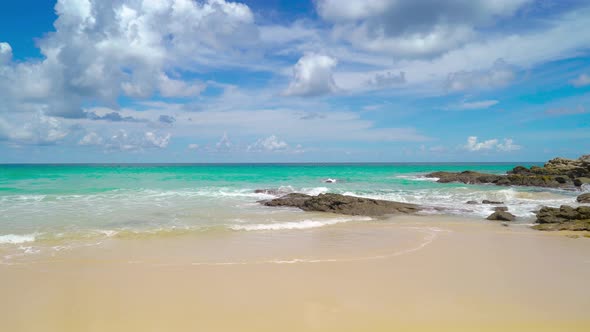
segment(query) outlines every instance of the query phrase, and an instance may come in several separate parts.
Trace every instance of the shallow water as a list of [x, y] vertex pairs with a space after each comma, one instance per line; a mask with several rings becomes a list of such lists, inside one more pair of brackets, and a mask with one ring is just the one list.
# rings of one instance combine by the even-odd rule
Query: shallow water
[[[167, 237], [193, 233], [301, 230], [351, 222], [367, 222], [369, 218], [311, 214], [291, 209], [264, 208], [255, 202], [274, 196], [254, 193], [255, 188], [279, 188], [284, 192], [299, 192], [313, 194], [329, 192], [414, 203], [446, 208], [444, 213], [481, 218], [490, 214], [492, 206], [482, 205], [467, 205], [465, 201], [486, 199], [503, 201], [522, 223], [532, 222], [533, 211], [543, 205], [556, 206], [575, 203], [576, 192], [541, 188], [500, 187], [487, 185], [439, 184], [422, 176], [426, 173], [439, 170], [458, 171], [467, 169], [500, 174], [512, 168], [517, 164], [308, 164], [196, 165], [0, 165], [0, 253], [36, 253], [43, 250], [61, 250], [111, 238], [142, 238]], [[325, 183], [325, 179], [335, 179], [336, 183]], [[441, 214], [436, 209], [424, 213]]]

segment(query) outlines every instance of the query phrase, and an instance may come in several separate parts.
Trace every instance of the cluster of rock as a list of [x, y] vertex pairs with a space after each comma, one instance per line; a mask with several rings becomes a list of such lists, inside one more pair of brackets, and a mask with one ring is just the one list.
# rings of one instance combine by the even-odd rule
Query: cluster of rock
[[493, 184], [503, 186], [530, 186], [560, 188], [568, 188], [579, 187], [586, 183], [590, 184], [590, 155], [585, 155], [577, 159], [556, 158], [549, 161], [542, 167], [534, 166], [527, 168], [523, 166], [518, 166], [504, 175], [482, 173], [473, 171], [455, 172], [434, 172], [426, 175], [426, 177], [434, 178], [438, 178], [437, 182], [443, 183], [458, 182], [469, 184]]
[[333, 213], [350, 215], [381, 216], [391, 214], [410, 214], [418, 212], [424, 208], [420, 206], [413, 204], [365, 198], [329, 193], [313, 196], [297, 193], [292, 193], [281, 197], [269, 200], [261, 201], [262, 205], [274, 207], [278, 206], [287, 207], [295, 207], [305, 211], [329, 212]]
[[537, 221], [538, 225], [533, 226], [534, 229], [548, 231], [564, 230], [577, 231], [590, 231], [590, 206], [580, 206], [576, 208], [564, 205], [559, 208], [543, 207], [537, 213]]

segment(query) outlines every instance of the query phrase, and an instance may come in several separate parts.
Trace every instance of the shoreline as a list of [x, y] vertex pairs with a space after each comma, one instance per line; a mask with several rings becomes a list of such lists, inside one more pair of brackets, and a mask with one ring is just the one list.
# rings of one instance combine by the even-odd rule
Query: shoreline
[[[212, 331], [336, 331], [372, 330], [433, 331], [586, 331], [590, 326], [586, 308], [590, 303], [590, 289], [583, 287], [590, 276], [590, 239], [573, 239], [553, 233], [539, 232], [523, 227], [503, 227], [497, 223], [467, 218], [431, 216], [397, 216], [383, 221], [346, 223], [302, 230], [234, 232], [201, 236], [190, 235], [155, 239], [112, 239], [99, 246], [90, 246], [62, 252], [28, 264], [0, 265], [0, 293], [5, 294], [0, 302], [0, 315], [5, 329], [13, 331], [159, 331], [163, 330], [190, 331], [197, 329]], [[262, 260], [274, 262], [258, 264]]]

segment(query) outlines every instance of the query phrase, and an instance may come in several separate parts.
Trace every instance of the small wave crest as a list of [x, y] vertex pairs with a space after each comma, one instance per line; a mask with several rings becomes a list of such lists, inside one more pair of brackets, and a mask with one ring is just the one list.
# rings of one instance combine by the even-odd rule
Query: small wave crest
[[20, 244], [35, 241], [36, 237], [34, 234], [18, 235], [12, 234], [8, 234], [6, 235], [0, 235], [0, 244]]
[[230, 226], [230, 229], [238, 231], [258, 231], [269, 230], [273, 231], [280, 230], [297, 230], [315, 228], [353, 221], [367, 221], [372, 219], [368, 217], [359, 218], [340, 218], [325, 220], [307, 220], [292, 222], [269, 223], [261, 224], [244, 224], [234, 225]]

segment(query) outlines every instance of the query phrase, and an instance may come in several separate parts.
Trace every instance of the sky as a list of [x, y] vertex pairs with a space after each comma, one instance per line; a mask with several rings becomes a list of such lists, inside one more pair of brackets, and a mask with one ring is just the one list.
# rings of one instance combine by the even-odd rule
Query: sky
[[590, 0], [346, 0], [242, 0], [18, 0], [0, 4], [0, 163], [205, 162], [375, 162], [544, 161], [557, 156], [575, 158], [590, 151]]

